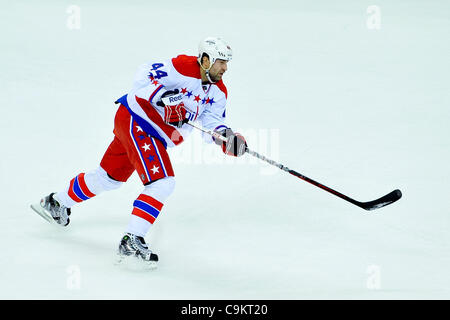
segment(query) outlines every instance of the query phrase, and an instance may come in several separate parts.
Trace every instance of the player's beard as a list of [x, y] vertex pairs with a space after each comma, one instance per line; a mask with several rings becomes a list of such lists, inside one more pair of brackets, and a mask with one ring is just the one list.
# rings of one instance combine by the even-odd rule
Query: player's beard
[[219, 75], [219, 73], [213, 74], [210, 73], [210, 77], [212, 81], [217, 82], [221, 80], [222, 79], [222, 75]]

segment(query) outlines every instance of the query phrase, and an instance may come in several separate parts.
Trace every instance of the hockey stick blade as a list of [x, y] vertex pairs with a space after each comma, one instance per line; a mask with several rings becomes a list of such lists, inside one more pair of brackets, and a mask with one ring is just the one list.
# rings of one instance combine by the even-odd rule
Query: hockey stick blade
[[388, 205], [393, 203], [400, 199], [402, 196], [401, 190], [397, 189], [390, 193], [378, 199], [372, 201], [366, 202], [359, 202], [357, 205], [362, 208], [369, 211], [381, 208]]
[[293, 170], [288, 170], [289, 173], [305, 181], [330, 193], [359, 207], [369, 211], [384, 207], [400, 199], [402, 195], [401, 191], [397, 189], [386, 195], [378, 199], [371, 201], [365, 202], [361, 202], [351, 198], [335, 190], [320, 183], [297, 172]]

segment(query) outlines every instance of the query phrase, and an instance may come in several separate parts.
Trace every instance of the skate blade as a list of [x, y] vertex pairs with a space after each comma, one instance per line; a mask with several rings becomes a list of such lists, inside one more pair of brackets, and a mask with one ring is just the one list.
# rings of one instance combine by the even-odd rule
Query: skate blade
[[153, 261], [145, 261], [139, 258], [133, 256], [129, 256], [117, 255], [115, 262], [115, 265], [131, 271], [149, 271], [157, 269], [157, 262]]
[[31, 209], [48, 222], [52, 224], [54, 224], [56, 223], [52, 217], [42, 208], [40, 204], [34, 204], [30, 205]]

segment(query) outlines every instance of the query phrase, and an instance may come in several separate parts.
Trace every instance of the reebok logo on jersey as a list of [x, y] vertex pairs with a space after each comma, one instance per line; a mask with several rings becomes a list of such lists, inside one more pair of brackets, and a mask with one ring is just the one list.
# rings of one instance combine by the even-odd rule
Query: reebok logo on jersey
[[170, 105], [177, 104], [182, 101], [183, 97], [183, 95], [182, 94], [178, 94], [178, 95], [166, 97], [162, 98], [162, 102], [166, 105]]
[[176, 96], [174, 97], [170, 97], [169, 100], [171, 103], [174, 102], [176, 102], [182, 100], [182, 97], [180, 96]]

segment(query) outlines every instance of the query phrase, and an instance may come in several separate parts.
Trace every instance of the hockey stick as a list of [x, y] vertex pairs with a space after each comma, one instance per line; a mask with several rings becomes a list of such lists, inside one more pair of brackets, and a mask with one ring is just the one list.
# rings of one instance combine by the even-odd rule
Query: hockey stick
[[[299, 173], [256, 152], [251, 150], [247, 147], [245, 152], [280, 169], [289, 173], [294, 176], [303, 180], [332, 194], [353, 204], [368, 211], [378, 209], [393, 203], [400, 199], [402, 196], [401, 190], [397, 189], [375, 200], [366, 202], [361, 202], [353, 199], [343, 194], [320, 183]], [[224, 142], [228, 140], [217, 132], [212, 131], [208, 131], [193, 124], [188, 122], [189, 125]]]

